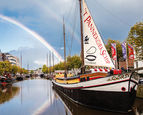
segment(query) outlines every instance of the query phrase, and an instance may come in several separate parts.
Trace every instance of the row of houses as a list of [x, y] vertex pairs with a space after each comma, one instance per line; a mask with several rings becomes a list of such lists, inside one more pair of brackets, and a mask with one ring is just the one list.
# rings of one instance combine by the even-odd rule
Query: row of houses
[[2, 53], [0, 50], [0, 61], [8, 61], [13, 65], [20, 66], [19, 59], [19, 58], [8, 53]]

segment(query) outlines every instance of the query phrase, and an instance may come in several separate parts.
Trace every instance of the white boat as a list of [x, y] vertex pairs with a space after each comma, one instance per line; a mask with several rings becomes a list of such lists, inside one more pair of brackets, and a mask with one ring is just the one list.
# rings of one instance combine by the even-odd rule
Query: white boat
[[[90, 73], [82, 72], [85, 70], [83, 69], [81, 70], [82, 74], [74, 77], [55, 78], [52, 80], [53, 84], [53, 87], [57, 90], [58, 90], [70, 99], [77, 103], [93, 108], [110, 111], [121, 112], [128, 112], [133, 109], [132, 108], [136, 95], [136, 91], [139, 78], [138, 74], [134, 72], [129, 72], [113, 75], [115, 74], [109, 74], [105, 72], [103, 74], [102, 72]], [[79, 0], [80, 6], [80, 11], [81, 17], [80, 15], [81, 23], [81, 48], [82, 67], [89, 66], [101, 66], [107, 68], [115, 68], [113, 63], [107, 51], [99, 33], [90, 13], [85, 1], [83, 0]], [[83, 36], [82, 33], [82, 26], [83, 28]]]

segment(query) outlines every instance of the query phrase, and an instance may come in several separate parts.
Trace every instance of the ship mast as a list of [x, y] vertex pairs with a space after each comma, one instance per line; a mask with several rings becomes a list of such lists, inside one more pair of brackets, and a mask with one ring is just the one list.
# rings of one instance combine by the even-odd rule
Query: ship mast
[[66, 62], [66, 49], [65, 36], [65, 30], [64, 17], [63, 19], [63, 28], [64, 40], [64, 60], [65, 72], [64, 77], [66, 78], [67, 77], [67, 73]]
[[21, 73], [19, 74], [22, 74], [22, 52], [20, 53], [21, 63]]
[[81, 35], [81, 61], [82, 59], [81, 72], [82, 74], [85, 73], [84, 62], [84, 53], [83, 40], [83, 25], [82, 12], [82, 5], [81, 4], [82, 0], [79, 0], [80, 12], [80, 21]]

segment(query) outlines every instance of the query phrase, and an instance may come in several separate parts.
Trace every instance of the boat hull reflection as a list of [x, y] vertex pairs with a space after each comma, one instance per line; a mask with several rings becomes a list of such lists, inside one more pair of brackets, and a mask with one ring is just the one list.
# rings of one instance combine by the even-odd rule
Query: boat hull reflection
[[20, 88], [18, 87], [13, 87], [12, 84], [9, 84], [5, 85], [0, 85], [0, 104], [2, 104], [9, 101], [13, 98], [14, 98], [14, 96], [18, 94], [20, 90]]

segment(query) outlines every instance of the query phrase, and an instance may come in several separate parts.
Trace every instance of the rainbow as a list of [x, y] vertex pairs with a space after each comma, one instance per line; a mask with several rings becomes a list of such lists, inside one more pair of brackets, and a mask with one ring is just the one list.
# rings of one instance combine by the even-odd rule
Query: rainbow
[[47, 48], [52, 52], [59, 61], [63, 61], [63, 60], [59, 53], [46, 41], [45, 40], [45, 39], [38, 34], [32, 30], [28, 28], [19, 22], [13, 19], [6, 16], [4, 16], [0, 14], [0, 18], [9, 22], [21, 28], [30, 34], [40, 42]]

